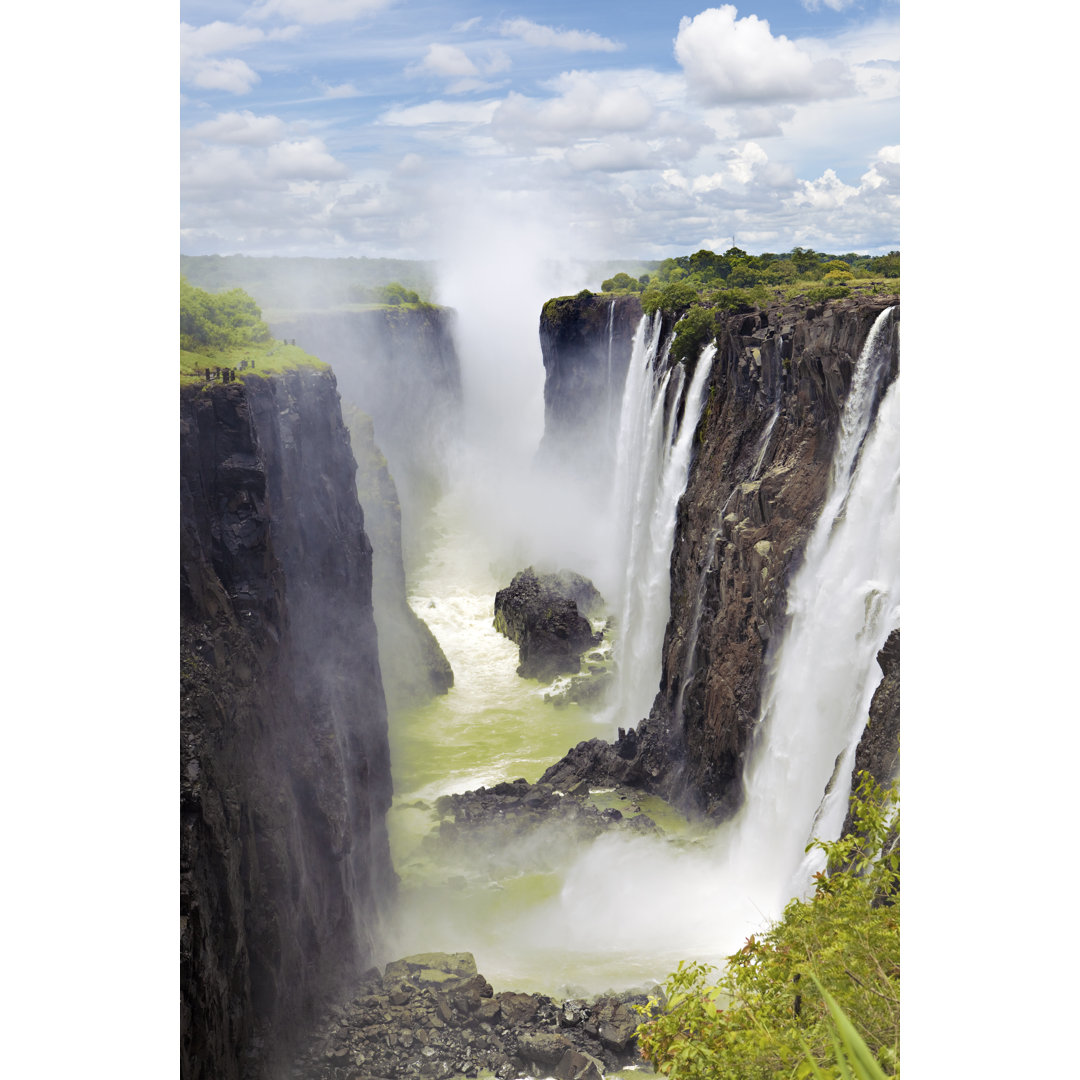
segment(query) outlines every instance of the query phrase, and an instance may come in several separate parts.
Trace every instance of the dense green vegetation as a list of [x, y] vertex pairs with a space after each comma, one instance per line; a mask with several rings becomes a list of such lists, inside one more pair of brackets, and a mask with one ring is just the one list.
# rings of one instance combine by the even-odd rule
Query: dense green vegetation
[[248, 294], [237, 288], [215, 294], [191, 285], [183, 275], [180, 280], [180, 341], [182, 350], [197, 352], [267, 342], [271, 337], [269, 329], [262, 320], [260, 309]]
[[240, 288], [218, 293], [212, 293], [192, 285], [181, 276], [180, 289], [180, 378], [206, 380], [207, 369], [220, 379], [222, 369], [227, 369], [229, 379], [236, 370], [259, 376], [305, 367], [328, 368], [325, 364], [293, 345], [274, 340], [262, 319], [258, 304]]
[[380, 306], [391, 306], [434, 307], [428, 301], [424, 300], [416, 290], [410, 290], [397, 281], [392, 281], [387, 284], [374, 286], [355, 285], [350, 288], [350, 297], [355, 303]]
[[785, 254], [764, 253], [755, 257], [734, 246], [721, 255], [704, 249], [689, 255], [662, 260], [652, 272], [644, 272], [635, 278], [623, 270], [602, 282], [603, 293], [637, 293], [647, 314], [660, 310], [682, 314], [695, 304], [728, 311], [801, 295], [814, 302], [851, 295], [852, 291], [899, 292], [899, 251], [883, 256], [869, 256], [852, 253], [836, 256], [797, 247]]
[[844, 1025], [848, 1023], [885, 1075], [899, 1075], [899, 817], [896, 788], [882, 789], [863, 773], [853, 801], [854, 833], [834, 843], [814, 842], [827, 856], [827, 870], [817, 876], [816, 892], [808, 901], [791, 901], [780, 920], [760, 937], [751, 936], [716, 982], [711, 981], [709, 966], [684, 962], [665, 984], [666, 1006], [638, 1029], [641, 1050], [658, 1071], [676, 1080], [707, 1080], [727, 1076], [748, 1080], [772, 1080], [777, 1077], [876, 1075], [867, 1061], [853, 1069], [849, 1063], [863, 1052]]

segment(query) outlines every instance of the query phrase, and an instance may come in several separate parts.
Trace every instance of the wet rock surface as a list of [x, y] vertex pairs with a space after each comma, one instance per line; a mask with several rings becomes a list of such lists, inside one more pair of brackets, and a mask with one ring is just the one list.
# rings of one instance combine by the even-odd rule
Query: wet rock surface
[[509, 586], [497, 592], [494, 605], [494, 627], [519, 645], [520, 664], [517, 670], [522, 677], [549, 681], [559, 674], [576, 674], [580, 670], [582, 653], [601, 642], [602, 632], [594, 633], [579, 604], [579, 598], [591, 612], [602, 612], [603, 602], [599, 593], [587, 579], [570, 571], [539, 575], [530, 567], [516, 574]]
[[350, 1000], [330, 1008], [289, 1073], [290, 1080], [391, 1080], [421, 1078], [477, 1077], [483, 1070], [503, 1080], [524, 1076], [552, 1076], [560, 1080], [599, 1080], [607, 1071], [640, 1061], [634, 1033], [641, 1018], [635, 1007], [647, 1004], [647, 994], [631, 993], [562, 1001], [544, 995], [494, 991], [469, 953], [429, 953], [410, 956], [366, 973]]
[[[434, 804], [435, 813], [441, 818], [438, 831], [427, 840], [430, 846], [447, 852], [459, 845], [492, 849], [503, 848], [540, 830], [550, 830], [558, 839], [558, 850], [563, 851], [568, 842], [578, 843], [590, 840], [614, 828], [635, 833], [655, 833], [659, 828], [629, 797], [625, 798], [626, 812], [613, 807], [600, 809], [588, 801], [589, 783], [576, 779], [564, 789], [542, 782], [534, 784], [520, 779], [464, 793], [441, 796]], [[531, 846], [528, 857], [535, 863], [543, 858], [542, 850]]]
[[[841, 412], [861, 348], [878, 313], [899, 303], [893, 296], [852, 298], [810, 306], [801, 298], [724, 317], [685, 490], [679, 504], [671, 563], [671, 610], [663, 645], [661, 683], [648, 715], [617, 718], [630, 729], [613, 744], [596, 739], [578, 745], [541, 778], [560, 787], [578, 781], [628, 784], [662, 796], [686, 812], [721, 819], [735, 813], [743, 799], [742, 773], [760, 707], [763, 675], [785, 628], [788, 583], [802, 560], [805, 546], [825, 497]], [[881, 395], [899, 371], [899, 310], [879, 342], [889, 368], [878, 389]], [[877, 759], [884, 760], [898, 748], [898, 728], [881, 722]], [[581, 332], [591, 326], [596, 344], [607, 341], [591, 307], [580, 304]], [[559, 309], [561, 334], [569, 333], [575, 298], [564, 298]], [[556, 396], [562, 384], [550, 379], [544, 392]]]

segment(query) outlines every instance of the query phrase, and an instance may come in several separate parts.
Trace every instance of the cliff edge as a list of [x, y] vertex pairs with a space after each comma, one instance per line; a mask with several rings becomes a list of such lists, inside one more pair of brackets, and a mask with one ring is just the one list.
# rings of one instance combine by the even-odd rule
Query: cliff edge
[[181, 386], [181, 1075], [187, 1080], [252, 1080], [266, 1075], [310, 1022], [327, 995], [371, 962], [382, 912], [395, 887], [384, 817], [392, 796], [386, 718], [371, 601], [371, 552], [355, 487], [355, 469], [332, 372], [312, 368], [267, 378], [254, 376], [223, 384]]

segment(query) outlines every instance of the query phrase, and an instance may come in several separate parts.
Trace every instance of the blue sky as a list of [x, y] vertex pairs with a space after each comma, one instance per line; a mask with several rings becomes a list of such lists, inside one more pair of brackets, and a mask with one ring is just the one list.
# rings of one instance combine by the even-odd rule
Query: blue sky
[[457, 235], [526, 221], [558, 248], [579, 256], [657, 258], [707, 247], [781, 251], [797, 244], [833, 251], [886, 251], [899, 246], [899, 5], [881, 0], [774, 0], [745, 7], [599, 2], [502, 3], [419, 0], [186, 0], [181, 13], [181, 245], [183, 252], [434, 257]]

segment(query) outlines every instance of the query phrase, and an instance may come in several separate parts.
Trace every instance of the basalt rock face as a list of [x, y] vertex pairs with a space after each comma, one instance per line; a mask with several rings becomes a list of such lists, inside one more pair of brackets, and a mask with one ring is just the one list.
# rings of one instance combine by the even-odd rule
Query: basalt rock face
[[354, 468], [332, 373], [312, 371], [181, 390], [181, 1074], [190, 1080], [253, 1080], [267, 1075], [330, 994], [370, 963], [381, 914], [395, 886], [384, 817], [392, 797], [386, 719], [371, 601], [371, 554], [355, 489]]
[[538, 458], [546, 464], [557, 462], [572, 465], [588, 462], [599, 486], [607, 481], [607, 471], [614, 463], [612, 456], [622, 391], [634, 333], [643, 311], [636, 295], [594, 296], [556, 298], [544, 305], [540, 322], [540, 339], [545, 370], [545, 427]]
[[269, 323], [275, 336], [296, 340], [297, 344], [333, 367], [343, 398], [373, 419], [375, 440], [385, 454], [400, 495], [406, 564], [412, 566], [423, 549], [422, 519], [449, 479], [449, 455], [460, 433], [462, 397], [460, 366], [453, 339], [453, 313], [450, 309], [390, 307], [358, 312], [310, 312], [286, 322]]
[[406, 598], [406, 580], [402, 552], [401, 514], [397, 491], [386, 460], [375, 443], [372, 420], [353, 406], [343, 405], [343, 412], [357, 464], [357, 489], [365, 517], [365, 529], [373, 547], [373, 602], [378, 634], [380, 668], [390, 710], [412, 707], [449, 690], [454, 681], [453, 671], [438, 642], [426, 623], [408, 605]]
[[[899, 773], [900, 695], [900, 629], [895, 629], [889, 636], [876, 658], [883, 675], [870, 703], [868, 722], [857, 746], [852, 776], [852, 788], [857, 784], [855, 778], [860, 771], [867, 771], [878, 784], [885, 785], [892, 781]], [[851, 823], [850, 814], [842, 831], [847, 832]]]
[[[764, 675], [771, 648], [784, 630], [788, 582], [797, 566], [824, 500], [841, 411], [860, 351], [878, 314], [897, 300], [865, 297], [810, 307], [797, 301], [724, 317], [685, 490], [679, 504], [671, 563], [671, 613], [664, 639], [661, 683], [648, 718], [620, 717], [620, 723], [641, 723], [613, 745], [596, 739], [581, 744], [542, 777], [549, 783], [566, 783], [571, 775], [638, 785], [663, 795], [688, 811], [721, 818], [735, 812], [742, 800], [742, 772], [759, 708]], [[899, 370], [898, 308], [878, 345], [887, 352], [888, 376], [881, 381], [879, 398]]]
[[594, 611], [601, 606], [599, 594], [587, 579], [567, 571], [556, 574], [538, 575], [531, 567], [516, 574], [510, 585], [496, 593], [494, 605], [494, 627], [519, 645], [519, 676], [549, 681], [559, 674], [579, 672], [581, 654], [601, 640], [602, 634], [594, 634], [587, 618], [580, 614], [577, 601], [569, 593], [587, 598]]

